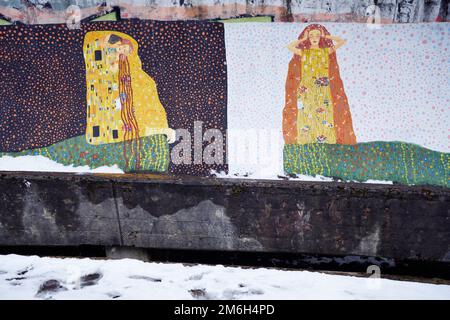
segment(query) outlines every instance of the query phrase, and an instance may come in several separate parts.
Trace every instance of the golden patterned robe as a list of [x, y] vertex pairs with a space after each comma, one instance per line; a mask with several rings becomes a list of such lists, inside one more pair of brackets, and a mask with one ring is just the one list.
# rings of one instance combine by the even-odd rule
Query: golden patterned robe
[[86, 139], [89, 144], [97, 145], [124, 141], [124, 133], [127, 129], [121, 118], [121, 111], [122, 107], [119, 96], [119, 86], [118, 71], [109, 69], [108, 59], [112, 54], [105, 41], [112, 33], [129, 41], [133, 47], [133, 51], [128, 57], [130, 68], [132, 88], [134, 113], [139, 127], [139, 137], [147, 136], [158, 133], [168, 128], [168, 124], [166, 112], [159, 99], [155, 81], [142, 69], [141, 61], [138, 55], [138, 43], [129, 35], [115, 31], [93, 31], [86, 34], [83, 48], [86, 70], [87, 108], [87, 116]]
[[301, 144], [314, 143], [336, 143], [336, 135], [334, 126], [332, 97], [330, 88], [329, 73], [329, 48], [321, 48], [319, 49], [304, 49], [302, 55], [301, 71], [302, 77], [298, 90], [298, 105], [297, 128], [298, 132], [297, 139], [297, 143]]

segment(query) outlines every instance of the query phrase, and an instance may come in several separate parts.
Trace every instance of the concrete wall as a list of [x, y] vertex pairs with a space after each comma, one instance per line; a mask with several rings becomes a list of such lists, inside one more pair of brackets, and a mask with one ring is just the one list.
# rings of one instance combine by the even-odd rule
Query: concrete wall
[[414, 187], [333, 183], [313, 183], [286, 181], [222, 180], [199, 178], [179, 178], [151, 175], [138, 177], [129, 175], [77, 176], [62, 174], [27, 174], [14, 172], [0, 174], [0, 244], [10, 246], [23, 245], [52, 246], [75, 245], [133, 246], [145, 248], [156, 248], [274, 252], [293, 252], [336, 255], [364, 255], [400, 259], [450, 262], [450, 219], [448, 190], [436, 187]]

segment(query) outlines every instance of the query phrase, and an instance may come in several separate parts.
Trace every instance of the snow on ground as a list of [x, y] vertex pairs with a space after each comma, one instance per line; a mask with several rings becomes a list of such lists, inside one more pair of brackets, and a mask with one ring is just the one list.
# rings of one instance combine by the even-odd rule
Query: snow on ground
[[286, 271], [266, 268], [248, 269], [232, 267], [202, 265], [188, 266], [171, 263], [147, 263], [133, 259], [111, 260], [101, 260], [69, 258], [42, 258], [35, 256], [0, 255], [0, 299], [450, 299], [450, 286], [389, 280], [325, 274], [317, 272], [297, 271]]

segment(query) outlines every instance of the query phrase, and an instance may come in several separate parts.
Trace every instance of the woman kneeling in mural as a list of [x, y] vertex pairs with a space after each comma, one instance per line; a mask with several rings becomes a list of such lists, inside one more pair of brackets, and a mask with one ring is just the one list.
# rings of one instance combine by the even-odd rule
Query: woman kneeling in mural
[[290, 62], [286, 84], [286, 99], [283, 111], [283, 132], [285, 143], [290, 144], [327, 143], [334, 144], [356, 144], [356, 138], [352, 126], [352, 121], [347, 99], [340, 76], [335, 51], [347, 42], [338, 37], [332, 37], [323, 25], [311, 24], [303, 30], [298, 39], [289, 44], [288, 49], [295, 54]]
[[94, 31], [86, 34], [84, 44], [84, 54], [86, 66], [87, 96], [87, 123], [86, 136], [87, 142], [94, 145], [112, 143], [123, 142], [123, 153], [127, 168], [131, 157], [135, 160], [135, 170], [140, 170], [140, 162], [141, 152], [140, 138], [152, 135], [165, 134], [169, 143], [175, 142], [175, 131], [169, 128], [166, 113], [159, 99], [155, 81], [146, 73], [142, 69], [141, 62], [137, 53], [138, 45], [133, 38], [120, 32], [104, 31]]

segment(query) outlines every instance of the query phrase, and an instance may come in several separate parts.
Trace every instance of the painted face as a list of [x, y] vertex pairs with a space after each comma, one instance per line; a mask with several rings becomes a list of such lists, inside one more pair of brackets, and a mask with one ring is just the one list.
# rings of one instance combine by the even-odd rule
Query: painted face
[[321, 34], [320, 30], [312, 30], [308, 32], [308, 37], [310, 41], [313, 46], [318, 46], [320, 40]]
[[126, 45], [119, 45], [117, 49], [117, 53], [120, 54], [125, 54], [123, 55], [127, 56], [131, 54], [131, 47], [129, 45], [125, 44]]
[[130, 45], [128, 44], [123, 44], [119, 41], [115, 43], [111, 44], [106, 39], [105, 44], [105, 48], [107, 52], [107, 62], [109, 66], [110, 72], [114, 73], [118, 72], [120, 55], [123, 55], [128, 56], [132, 53], [132, 49]]

